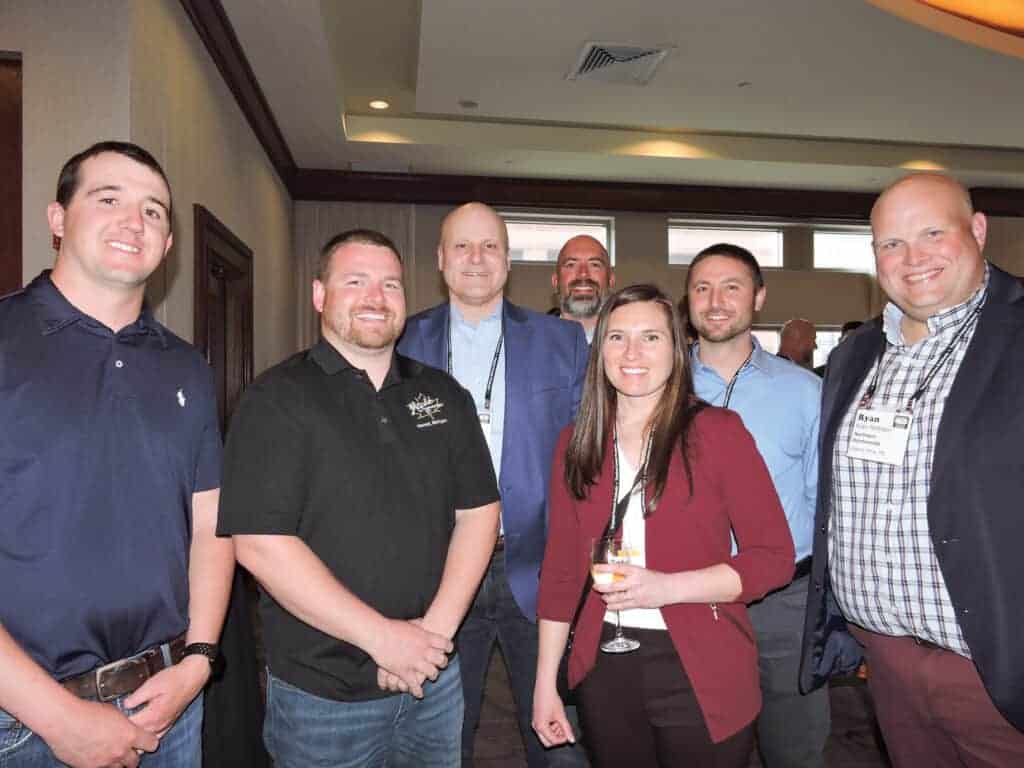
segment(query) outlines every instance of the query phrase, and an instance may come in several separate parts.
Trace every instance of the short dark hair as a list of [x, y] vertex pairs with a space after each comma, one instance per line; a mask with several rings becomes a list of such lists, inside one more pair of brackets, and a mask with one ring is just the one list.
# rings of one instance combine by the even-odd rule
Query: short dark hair
[[848, 321], [842, 324], [840, 332], [841, 336], [849, 332], [853, 331], [857, 329], [863, 325], [863, 321], [855, 320], [851, 320], [853, 321]]
[[[171, 192], [170, 182], [160, 164], [148, 151], [133, 143], [118, 141], [103, 141], [92, 145], [71, 157], [63, 166], [58, 179], [55, 199], [62, 207], [66, 208], [77, 191], [80, 183], [79, 172], [81, 164], [88, 159], [104, 153], [117, 153], [145, 166], [156, 173], [163, 181], [167, 187], [169, 196]], [[168, 215], [172, 212], [169, 204]]]
[[686, 288], [688, 293], [692, 271], [694, 267], [701, 261], [712, 256], [726, 256], [742, 262], [749, 270], [754, 283], [755, 291], [764, 287], [764, 281], [761, 269], [756, 259], [750, 251], [738, 245], [723, 242], [706, 247], [695, 256], [689, 265], [686, 281]]
[[350, 243], [356, 243], [387, 248], [393, 252], [400, 263], [402, 262], [402, 257], [393, 241], [381, 232], [366, 228], [355, 228], [336, 234], [327, 241], [320, 251], [316, 268], [315, 279], [323, 282], [329, 275], [333, 252], [341, 246]]

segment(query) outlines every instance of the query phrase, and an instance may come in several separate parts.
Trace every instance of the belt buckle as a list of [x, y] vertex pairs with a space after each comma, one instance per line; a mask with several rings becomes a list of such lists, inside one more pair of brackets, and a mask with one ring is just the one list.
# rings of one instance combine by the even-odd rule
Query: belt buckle
[[[104, 677], [111, 673], [115, 673], [122, 669], [139, 666], [141, 664], [145, 669], [145, 660], [141, 655], [127, 659], [118, 660], [99, 667], [94, 670], [94, 678], [98, 701], [109, 702], [124, 694], [119, 692], [104, 691]], [[146, 678], [142, 678], [141, 683]]]

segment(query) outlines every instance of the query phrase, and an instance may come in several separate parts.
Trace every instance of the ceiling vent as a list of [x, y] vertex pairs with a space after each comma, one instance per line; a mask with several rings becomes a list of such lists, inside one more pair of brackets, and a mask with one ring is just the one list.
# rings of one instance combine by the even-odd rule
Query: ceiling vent
[[645, 47], [607, 43], [587, 42], [583, 47], [573, 68], [565, 77], [569, 80], [590, 80], [629, 85], [647, 85], [653, 77], [658, 67], [675, 46]]

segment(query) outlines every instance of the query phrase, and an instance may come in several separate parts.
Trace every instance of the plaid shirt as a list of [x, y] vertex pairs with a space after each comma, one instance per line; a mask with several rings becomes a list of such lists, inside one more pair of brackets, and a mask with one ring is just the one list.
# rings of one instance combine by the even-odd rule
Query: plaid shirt
[[901, 332], [902, 311], [890, 302], [884, 311], [884, 330], [888, 345], [881, 361], [881, 375], [870, 407], [885, 410], [903, 409], [960, 330], [965, 329], [948, 358], [941, 364], [922, 396], [916, 402], [903, 464], [891, 465], [847, 457], [857, 407], [874, 377], [878, 363], [871, 369], [840, 426], [834, 446], [833, 510], [829, 533], [830, 573], [835, 597], [844, 615], [852, 622], [874, 632], [894, 636], [912, 635], [970, 658], [930, 537], [927, 509], [934, 449], [944, 406], [973, 335], [980, 309], [987, 295], [988, 267], [981, 287], [967, 302], [928, 318], [929, 336], [913, 345], [905, 345]]

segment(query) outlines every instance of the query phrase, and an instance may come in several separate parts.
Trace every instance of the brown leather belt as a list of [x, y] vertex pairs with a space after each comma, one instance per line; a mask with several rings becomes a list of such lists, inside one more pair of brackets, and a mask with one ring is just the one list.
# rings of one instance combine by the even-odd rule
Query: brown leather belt
[[[184, 634], [170, 642], [143, 652], [135, 656], [109, 663], [77, 676], [60, 681], [65, 688], [78, 697], [106, 702], [130, 694], [136, 690], [148, 679], [169, 666], [176, 664], [183, 658], [186, 643]], [[170, 661], [169, 665], [165, 656], [165, 650]]]

